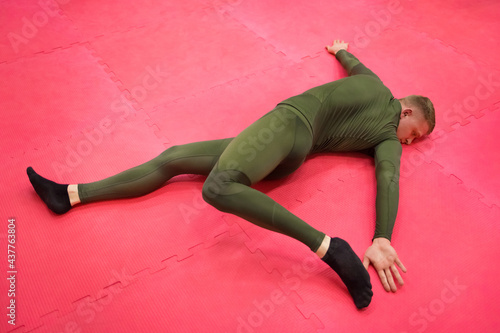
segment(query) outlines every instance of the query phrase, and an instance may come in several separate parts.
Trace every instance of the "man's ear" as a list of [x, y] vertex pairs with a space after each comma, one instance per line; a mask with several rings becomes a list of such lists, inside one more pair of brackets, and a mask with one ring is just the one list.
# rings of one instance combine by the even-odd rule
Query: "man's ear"
[[401, 114], [404, 116], [408, 115], [412, 115], [413, 112], [412, 109], [408, 108], [405, 108], [402, 112]]

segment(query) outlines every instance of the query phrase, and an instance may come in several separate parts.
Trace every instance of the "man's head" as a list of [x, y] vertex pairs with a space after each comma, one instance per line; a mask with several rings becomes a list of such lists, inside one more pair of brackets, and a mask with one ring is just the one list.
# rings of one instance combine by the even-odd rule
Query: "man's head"
[[429, 98], [418, 95], [410, 95], [399, 100], [402, 106], [401, 118], [397, 130], [397, 134], [398, 138], [402, 144], [411, 144], [414, 140], [431, 133], [435, 126], [435, 112], [434, 107]]

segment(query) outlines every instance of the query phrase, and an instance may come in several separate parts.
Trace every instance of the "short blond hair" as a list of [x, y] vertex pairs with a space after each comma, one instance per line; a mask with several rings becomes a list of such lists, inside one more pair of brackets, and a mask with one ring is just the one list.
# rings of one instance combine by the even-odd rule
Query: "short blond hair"
[[435, 125], [435, 110], [433, 104], [429, 98], [419, 95], [410, 95], [400, 99], [399, 100], [408, 106], [418, 109], [422, 114], [429, 127], [429, 131], [428, 131], [427, 135], [431, 134], [434, 129]]

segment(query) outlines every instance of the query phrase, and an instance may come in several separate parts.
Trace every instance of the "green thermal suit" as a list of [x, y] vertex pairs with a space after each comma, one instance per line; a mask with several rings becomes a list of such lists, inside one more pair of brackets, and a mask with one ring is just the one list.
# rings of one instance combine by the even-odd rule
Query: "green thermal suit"
[[221, 211], [234, 214], [264, 228], [290, 236], [302, 242], [314, 252], [318, 249], [325, 235], [294, 215], [263, 193], [254, 189], [250, 186], [265, 178], [273, 179], [285, 176], [296, 170], [310, 154], [320, 152], [353, 151], [369, 152], [374, 155], [377, 186], [376, 209], [376, 228], [374, 237], [384, 237], [390, 240], [397, 213], [399, 194], [399, 170], [402, 148], [396, 134], [401, 112], [401, 105], [376, 75], [362, 64], [349, 51], [338, 51], [336, 56], [350, 76], [314, 88], [279, 103], [276, 108], [259, 119], [234, 138], [192, 143], [170, 147], [153, 160], [100, 181], [79, 185], [79, 195], [82, 203], [103, 200], [141, 196], [161, 187], [171, 178], [180, 174], [193, 174], [208, 175], [202, 190], [203, 199]]

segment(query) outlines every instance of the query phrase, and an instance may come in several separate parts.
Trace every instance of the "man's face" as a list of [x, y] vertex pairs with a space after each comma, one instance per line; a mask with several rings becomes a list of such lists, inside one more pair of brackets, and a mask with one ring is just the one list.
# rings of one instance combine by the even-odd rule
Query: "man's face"
[[429, 131], [429, 127], [423, 116], [418, 112], [407, 109], [402, 111], [399, 125], [397, 129], [397, 136], [402, 144], [410, 144], [416, 139], [423, 137]]

